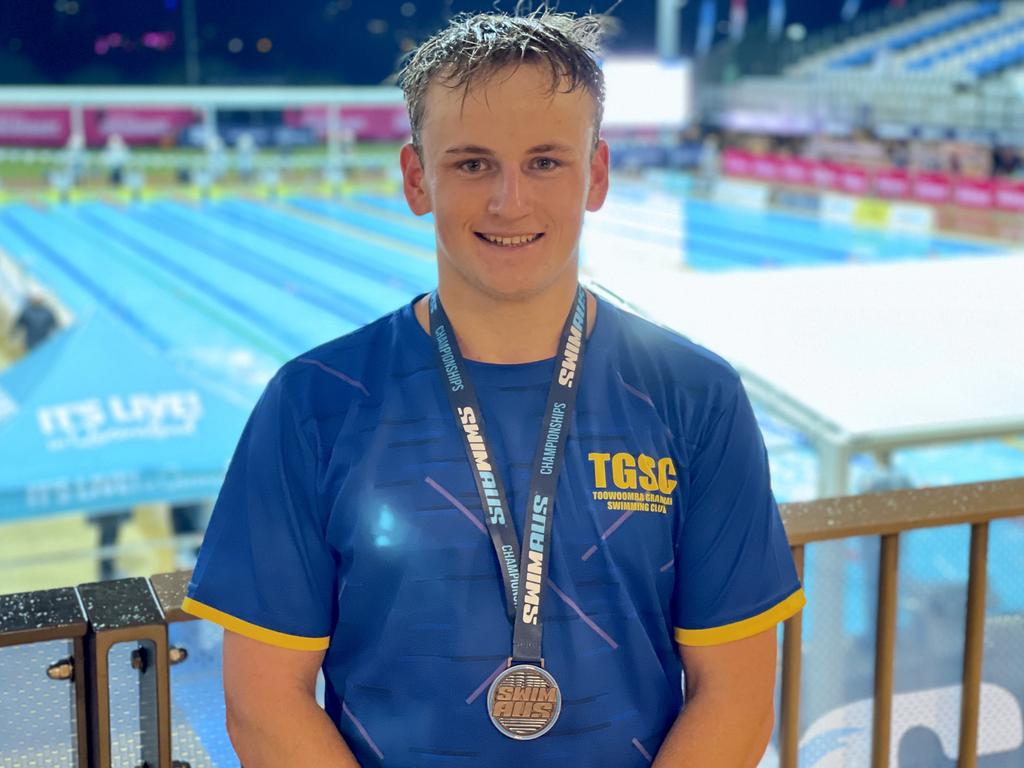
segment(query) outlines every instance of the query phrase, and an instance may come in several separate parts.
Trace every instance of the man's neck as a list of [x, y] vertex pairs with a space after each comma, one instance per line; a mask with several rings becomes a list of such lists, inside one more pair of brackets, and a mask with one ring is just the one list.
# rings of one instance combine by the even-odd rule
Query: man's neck
[[[461, 353], [468, 360], [491, 363], [512, 364], [526, 363], [555, 357], [561, 333], [575, 295], [575, 285], [564, 297], [561, 292], [521, 301], [495, 301], [489, 298], [473, 296], [467, 298], [448, 296], [441, 290], [442, 304], [455, 332]], [[423, 330], [429, 334], [429, 295], [419, 299], [414, 308], [416, 317]], [[597, 309], [595, 298], [587, 292], [587, 335], [593, 329]]]

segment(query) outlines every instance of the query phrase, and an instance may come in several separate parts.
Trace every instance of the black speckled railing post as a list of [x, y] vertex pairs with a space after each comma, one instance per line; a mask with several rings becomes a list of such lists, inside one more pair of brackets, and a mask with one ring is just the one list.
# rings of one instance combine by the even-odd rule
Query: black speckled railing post
[[89, 736], [92, 766], [111, 766], [112, 752], [111, 735], [110, 650], [116, 643], [135, 642], [139, 647], [123, 663], [130, 664], [139, 674], [139, 728], [143, 766], [158, 768], [171, 765], [170, 732], [170, 694], [167, 627], [161, 610], [148, 580], [141, 577], [79, 585], [78, 592], [90, 625], [85, 644], [88, 660]]
[[77, 765], [81, 768], [89, 768], [87, 718], [86, 675], [84, 671], [87, 665], [84, 639], [88, 631], [88, 623], [75, 589], [69, 587], [31, 592], [0, 595], [0, 648], [59, 640], [71, 641], [72, 645], [72, 657], [53, 660], [49, 669], [39, 671], [48, 676], [54, 685], [73, 685], [74, 708], [71, 726], [77, 748]]

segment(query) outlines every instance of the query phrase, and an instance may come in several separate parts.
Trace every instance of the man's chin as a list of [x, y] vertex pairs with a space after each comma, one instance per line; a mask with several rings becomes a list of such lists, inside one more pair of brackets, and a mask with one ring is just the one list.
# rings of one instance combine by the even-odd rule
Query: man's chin
[[[531, 277], [519, 274], [504, 276], [498, 276], [490, 275], [484, 278], [474, 281], [474, 288], [481, 294], [492, 300], [514, 303], [519, 303], [535, 300], [552, 292], [561, 282], [562, 274], [554, 275], [547, 274]], [[575, 272], [572, 281], [575, 285]]]

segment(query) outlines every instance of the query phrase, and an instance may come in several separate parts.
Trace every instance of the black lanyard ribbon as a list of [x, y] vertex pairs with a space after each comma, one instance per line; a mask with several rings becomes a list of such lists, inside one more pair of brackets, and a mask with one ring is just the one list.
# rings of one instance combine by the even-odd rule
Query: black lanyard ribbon
[[549, 563], [551, 524], [559, 474], [564, 461], [564, 452], [581, 377], [587, 320], [587, 298], [583, 286], [578, 286], [574, 303], [567, 316], [560, 339], [557, 359], [533, 464], [521, 548], [518, 544], [503, 482], [486, 439], [482, 412], [452, 328], [436, 291], [429, 299], [430, 331], [435, 343], [436, 356], [451, 406], [459, 427], [480, 497], [486, 525], [496, 554], [504, 588], [507, 611], [513, 626], [512, 662], [534, 663], [542, 660], [541, 599]]

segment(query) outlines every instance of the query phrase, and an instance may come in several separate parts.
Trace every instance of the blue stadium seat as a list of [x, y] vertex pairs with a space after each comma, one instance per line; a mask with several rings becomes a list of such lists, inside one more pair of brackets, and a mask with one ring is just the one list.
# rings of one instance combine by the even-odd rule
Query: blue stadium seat
[[962, 40], [945, 48], [940, 49], [919, 58], [910, 60], [905, 67], [908, 71], [925, 71], [935, 65], [982, 45], [1024, 32], [1024, 18], [1020, 18], [998, 29], [990, 30]]
[[961, 27], [988, 19], [999, 14], [1001, 10], [1001, 3], [994, 0], [979, 3], [960, 13], [949, 16], [939, 21], [920, 26], [862, 49], [837, 58], [829, 64], [829, 69], [842, 69], [863, 66], [871, 63], [876, 55], [884, 51], [899, 52], [932, 39], [955, 31]]
[[1024, 63], [1024, 40], [1014, 46], [1001, 50], [990, 56], [974, 61], [967, 65], [967, 70], [979, 78], [994, 74], [1008, 67]]

